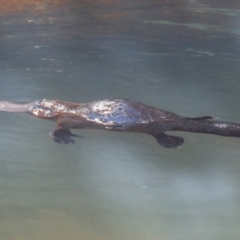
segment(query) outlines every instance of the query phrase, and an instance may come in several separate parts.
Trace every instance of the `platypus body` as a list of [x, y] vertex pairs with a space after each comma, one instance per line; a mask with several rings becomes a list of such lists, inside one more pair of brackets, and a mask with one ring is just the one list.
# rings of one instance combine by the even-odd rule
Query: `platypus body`
[[144, 133], [152, 135], [160, 145], [169, 148], [177, 147], [183, 144], [184, 139], [177, 136], [171, 136], [164, 133], [167, 131], [178, 131], [195, 132], [213, 134], [224, 136], [236, 137], [240, 137], [240, 124], [227, 122], [217, 121], [209, 116], [194, 118], [183, 117], [173, 113], [150, 106], [141, 103], [118, 99], [110, 100], [95, 101], [87, 103], [77, 103], [54, 100], [42, 99], [44, 100], [24, 104], [0, 101], [0, 111], [15, 112], [26, 112], [36, 117], [46, 119], [57, 121], [57, 126], [55, 130], [50, 132], [50, 136], [57, 142], [66, 144], [75, 141], [70, 137], [81, 137], [78, 135], [71, 133], [70, 129], [99, 129], [117, 131]]

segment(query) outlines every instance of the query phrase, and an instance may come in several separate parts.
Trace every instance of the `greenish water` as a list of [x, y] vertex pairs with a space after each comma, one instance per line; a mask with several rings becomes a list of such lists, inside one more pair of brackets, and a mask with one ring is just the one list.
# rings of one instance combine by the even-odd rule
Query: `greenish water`
[[[92, 130], [73, 131], [85, 137], [70, 145], [58, 145], [51, 140], [47, 133], [55, 128], [55, 123], [33, 118], [26, 114], [2, 113], [0, 115], [0, 142], [1, 146], [0, 163], [0, 240], [50, 240], [81, 239], [98, 240], [103, 239], [172, 240], [239, 239], [240, 205], [240, 139], [208, 135], [184, 133], [178, 133], [185, 138], [185, 144], [177, 149], [166, 149], [159, 146], [152, 137], [141, 134], [108, 132]], [[239, 15], [239, 6], [238, 2], [210, 1], [185, 1], [183, 5], [175, 1], [142, 1], [72, 1], [55, 4], [37, 4], [25, 9], [21, 2], [15, 12], [0, 8], [0, 100], [27, 102], [44, 98], [81, 102], [110, 98], [123, 98], [141, 102], [187, 116], [211, 115], [227, 121], [240, 122], [239, 97], [240, 81], [239, 64], [240, 60]]]

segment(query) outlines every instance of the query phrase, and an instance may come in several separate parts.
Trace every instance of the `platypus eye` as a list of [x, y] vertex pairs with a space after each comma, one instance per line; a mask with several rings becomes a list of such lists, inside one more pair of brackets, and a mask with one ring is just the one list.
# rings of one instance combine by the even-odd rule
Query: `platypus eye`
[[35, 110], [39, 110], [40, 112], [40, 110], [44, 111], [49, 110], [49, 108], [41, 105], [39, 104], [34, 104], [32, 107], [32, 111]]
[[29, 113], [37, 117], [44, 118], [52, 117], [54, 116], [54, 112], [53, 109], [45, 105], [40, 101], [41, 102], [35, 102], [32, 106], [29, 111]]

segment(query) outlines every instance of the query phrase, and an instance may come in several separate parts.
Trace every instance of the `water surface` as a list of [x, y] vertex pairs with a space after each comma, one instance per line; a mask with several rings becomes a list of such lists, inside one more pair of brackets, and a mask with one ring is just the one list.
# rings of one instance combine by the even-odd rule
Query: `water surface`
[[[166, 149], [159, 146], [153, 138], [147, 135], [86, 130], [75, 132], [85, 137], [70, 145], [58, 145], [49, 138], [48, 132], [55, 127], [55, 123], [33, 118], [26, 114], [0, 113], [1, 128], [0, 139], [1, 148], [0, 165], [0, 239], [12, 240], [117, 239], [159, 240], [214, 239], [239, 239], [240, 203], [240, 153], [239, 148], [240, 140], [200, 134], [178, 133], [185, 138], [185, 144], [177, 149]], [[0, 99], [23, 102], [45, 98], [81, 102], [110, 98], [124, 98], [142, 102], [187, 116], [211, 115], [227, 121], [240, 122], [239, 99], [240, 84], [239, 80], [240, 44], [239, 17], [240, 7], [237, 1], [172, 1], [106, 1], [74, 1], [60, 0], [52, 1], [22, 0], [17, 2], [9, 0], [0, 6]]]

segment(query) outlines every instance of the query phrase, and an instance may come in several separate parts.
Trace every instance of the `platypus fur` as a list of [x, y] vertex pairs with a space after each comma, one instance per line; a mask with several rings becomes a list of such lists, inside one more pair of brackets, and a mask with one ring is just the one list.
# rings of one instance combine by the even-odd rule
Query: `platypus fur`
[[43, 99], [43, 100], [31, 102], [26, 104], [0, 101], [0, 111], [15, 112], [26, 112], [36, 117], [46, 119], [57, 121], [57, 126], [55, 130], [50, 132], [50, 136], [58, 143], [74, 143], [73, 137], [81, 137], [78, 135], [71, 133], [70, 129], [97, 129], [143, 133], [152, 135], [160, 145], [169, 148], [173, 148], [182, 145], [184, 141], [183, 137], [167, 135], [165, 131], [178, 131], [193, 132], [213, 134], [224, 136], [236, 137], [240, 137], [240, 124], [228, 122], [218, 121], [214, 120], [211, 116], [206, 116], [194, 118], [185, 117], [160, 109], [137, 102], [121, 99], [96, 101], [85, 103], [78, 103]]

